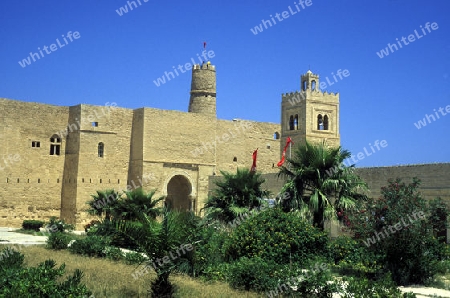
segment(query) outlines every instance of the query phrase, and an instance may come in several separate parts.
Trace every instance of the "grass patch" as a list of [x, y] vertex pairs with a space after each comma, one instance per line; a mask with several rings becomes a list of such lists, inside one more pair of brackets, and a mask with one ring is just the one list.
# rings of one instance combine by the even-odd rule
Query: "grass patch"
[[[82, 281], [93, 293], [96, 298], [106, 297], [110, 298], [129, 297], [147, 297], [147, 291], [150, 287], [150, 282], [156, 278], [155, 272], [150, 272], [146, 275], [136, 280], [132, 276], [137, 266], [124, 264], [123, 262], [117, 262], [99, 258], [93, 258], [85, 257], [73, 254], [66, 250], [57, 251], [45, 249], [44, 245], [26, 246], [21, 251], [25, 256], [25, 262], [26, 266], [35, 266], [39, 263], [51, 258], [59, 265], [65, 262], [66, 266], [66, 272], [62, 279], [73, 273], [74, 269], [80, 269], [84, 274]], [[182, 275], [177, 275], [173, 274], [170, 279], [177, 287], [177, 292], [175, 297], [198, 297], [202, 298], [213, 297], [264, 297], [255, 293], [232, 290], [226, 283], [207, 283]]]

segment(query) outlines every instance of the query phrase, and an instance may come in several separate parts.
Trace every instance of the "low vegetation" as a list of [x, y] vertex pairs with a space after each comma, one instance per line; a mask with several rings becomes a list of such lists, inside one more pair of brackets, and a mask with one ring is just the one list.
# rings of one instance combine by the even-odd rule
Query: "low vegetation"
[[[358, 193], [366, 186], [353, 172], [353, 167], [345, 167], [342, 163], [348, 151], [307, 144], [297, 150], [289, 168], [282, 168], [281, 173], [287, 177], [287, 182], [281, 191], [282, 197], [272, 209], [265, 206], [263, 198], [268, 193], [261, 188], [263, 181], [259, 175], [247, 170], [238, 170], [236, 174], [224, 173], [223, 178], [205, 206], [205, 218], [200, 218], [189, 212], [181, 212], [157, 207], [162, 198], [154, 199], [154, 191], [146, 193], [141, 189], [121, 194], [113, 190], [98, 191], [89, 203], [89, 213], [98, 217], [86, 226], [87, 236], [75, 236], [69, 233], [72, 227], [54, 218], [44, 227], [51, 232], [46, 247], [28, 247], [23, 250], [26, 264], [52, 272], [51, 286], [66, 291], [65, 285], [71, 283], [74, 291], [92, 293], [96, 297], [195, 297], [330, 297], [334, 293], [340, 293], [342, 298], [375, 297], [413, 298], [414, 294], [402, 294], [396, 287], [416, 283], [429, 285], [435, 283], [437, 276], [446, 274], [450, 268], [450, 254], [447, 246], [440, 237], [447, 226], [448, 208], [441, 200], [425, 201], [418, 192], [419, 180], [415, 179], [409, 185], [399, 180], [388, 181], [387, 186], [382, 188], [382, 198], [372, 199]], [[339, 219], [347, 234], [331, 240], [324, 230], [324, 222], [330, 219]], [[20, 261], [21, 256], [15, 255], [6, 264], [12, 270]], [[9, 284], [13, 275], [8, 271], [1, 271], [0, 279]], [[43, 273], [22, 267], [22, 271]], [[68, 267], [55, 268], [55, 264], [64, 264]], [[30, 274], [23, 278], [35, 279]], [[35, 229], [38, 225], [34, 224], [28, 227]]]

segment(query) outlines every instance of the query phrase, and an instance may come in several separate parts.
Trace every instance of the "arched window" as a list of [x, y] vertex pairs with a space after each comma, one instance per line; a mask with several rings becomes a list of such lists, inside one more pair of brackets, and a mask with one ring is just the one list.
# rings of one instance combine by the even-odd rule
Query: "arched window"
[[311, 88], [312, 90], [316, 90], [316, 82], [314, 79], [311, 83]]
[[302, 87], [304, 91], [307, 89], [307, 81], [306, 80], [302, 82]]
[[100, 158], [104, 157], [104, 143], [100, 142], [98, 145], [98, 157], [102, 157]]
[[317, 129], [319, 130], [323, 130], [324, 127], [322, 115], [320, 113], [317, 118]]
[[273, 137], [275, 138], [273, 139], [277, 139], [275, 140], [280, 139], [280, 134], [277, 132], [275, 132]]
[[296, 114], [294, 118], [294, 129], [297, 130], [298, 130], [298, 115]]
[[290, 116], [289, 123], [289, 130], [294, 130], [294, 120], [293, 116]]
[[326, 114], [324, 117], [324, 130], [328, 130], [328, 117]]
[[53, 135], [50, 139], [50, 155], [60, 155], [61, 143], [61, 138], [57, 135]]

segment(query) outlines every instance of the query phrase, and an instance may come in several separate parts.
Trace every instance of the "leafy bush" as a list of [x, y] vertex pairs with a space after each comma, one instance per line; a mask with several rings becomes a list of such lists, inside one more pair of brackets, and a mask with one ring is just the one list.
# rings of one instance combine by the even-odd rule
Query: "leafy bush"
[[22, 224], [22, 228], [25, 230], [32, 230], [38, 232], [41, 227], [43, 227], [44, 223], [43, 221], [35, 220], [24, 220]]
[[147, 258], [141, 254], [136, 252], [126, 252], [124, 256], [125, 263], [129, 265], [140, 264], [147, 260]]
[[114, 261], [118, 261], [124, 258], [124, 255], [120, 248], [109, 246], [110, 247], [106, 247], [105, 252], [106, 258], [107, 258]]
[[24, 260], [24, 255], [19, 252], [18, 250], [13, 247], [8, 246], [1, 251], [0, 256], [0, 270], [4, 269], [13, 268], [20, 268]]
[[68, 249], [72, 253], [93, 257], [106, 257], [106, 247], [110, 246], [110, 239], [106, 237], [94, 236], [89, 236], [83, 239], [75, 241]]
[[423, 284], [429, 282], [438, 271], [438, 263], [445, 258], [445, 246], [439, 243], [432, 233], [433, 227], [429, 220], [426, 220], [425, 215], [431, 214], [426, 200], [422, 198], [418, 190], [420, 180], [414, 178], [412, 183], [408, 184], [403, 183], [400, 179], [390, 180], [388, 186], [381, 189], [382, 197], [377, 200], [371, 199], [356, 212], [350, 215], [351, 228], [356, 238], [361, 240], [366, 245], [368, 250], [376, 254], [382, 255], [382, 263], [392, 274], [392, 278], [398, 285], [417, 284]]
[[328, 238], [327, 234], [314, 227], [309, 223], [302, 219], [295, 213], [286, 213], [277, 207], [260, 212], [246, 220], [232, 232], [225, 245], [226, 257], [232, 260], [236, 260], [242, 257], [260, 257], [267, 261], [271, 260], [283, 264], [294, 262], [301, 264], [305, 263], [309, 259], [313, 258], [317, 255], [327, 255], [327, 248]]
[[47, 240], [47, 248], [57, 250], [66, 249], [68, 245], [71, 240], [70, 236], [62, 232], [58, 231], [50, 234]]
[[266, 261], [258, 257], [251, 258], [243, 257], [230, 265], [228, 278], [230, 286], [237, 289], [242, 289], [247, 291], [252, 290], [261, 292], [262, 291], [267, 291], [277, 287], [279, 279], [276, 272], [282, 268], [273, 261]]
[[[87, 233], [92, 229], [101, 223], [100, 222], [99, 220], [91, 220], [88, 224], [84, 225], [85, 232]], [[91, 232], [93, 232], [92, 230]]]
[[430, 201], [429, 204], [429, 209], [430, 215], [428, 219], [433, 229], [434, 236], [439, 239], [440, 242], [446, 242], [446, 230], [448, 227], [448, 222], [449, 210], [447, 206], [444, 201], [440, 197]]
[[[279, 265], [272, 261], [266, 261], [258, 257], [252, 258], [244, 257], [229, 265], [228, 272], [228, 279], [230, 286], [238, 289], [249, 290], [260, 292], [265, 292], [270, 297], [274, 297], [280, 294], [296, 297], [300, 294], [303, 297], [331, 297], [332, 293], [339, 291], [338, 284], [332, 282], [332, 277], [327, 265], [319, 259], [311, 260], [302, 266], [299, 264], [289, 264]], [[306, 266], [307, 269], [301, 269]]]
[[48, 224], [47, 224], [45, 228], [52, 233], [57, 232], [73, 231], [75, 227], [73, 225], [65, 223], [64, 220], [61, 220], [56, 217], [51, 217]]
[[[36, 267], [24, 268], [23, 263], [24, 255], [16, 251], [8, 252], [10, 256], [0, 261], [0, 297], [87, 297], [92, 294], [81, 281], [83, 275], [81, 271], [76, 269], [73, 275], [67, 277], [67, 279], [59, 284], [58, 280], [64, 275], [65, 263], [58, 268], [54, 268], [57, 264], [52, 260], [48, 260], [40, 264]], [[5, 251], [3, 249], [2, 255]]]
[[221, 275], [223, 278], [224, 274], [218, 274], [216, 267], [224, 262], [224, 244], [228, 236], [227, 232], [220, 228], [219, 224], [217, 222], [202, 226], [197, 229], [194, 241], [196, 243], [194, 255], [194, 276], [204, 276], [207, 280], [210, 272], [214, 274], [210, 277], [213, 279], [217, 279], [217, 274]]
[[293, 278], [290, 279], [288, 291], [285, 293], [291, 293], [294, 295], [299, 294], [303, 297], [332, 297], [333, 293], [338, 292], [339, 290], [339, 285], [335, 282], [332, 281], [333, 279], [330, 272], [327, 267], [323, 268], [324, 263], [317, 267], [318, 263], [313, 267], [311, 262], [310, 265], [310, 269], [306, 271], [303, 270]]
[[377, 281], [373, 281], [364, 278], [344, 277], [343, 282], [344, 280], [343, 288], [345, 289], [341, 295], [342, 298], [371, 298], [375, 297], [384, 298], [414, 298], [417, 296], [412, 293], [402, 293], [397, 287], [390, 277], [390, 275], [386, 275], [382, 280]]
[[346, 236], [340, 236], [330, 242], [329, 245], [330, 260], [334, 261], [335, 267], [341, 275], [352, 275], [360, 277], [365, 277], [375, 279], [384, 275], [382, 263], [384, 255], [368, 250], [361, 242]]
[[[111, 245], [113, 246], [125, 248], [129, 249], [134, 250], [138, 249], [138, 244], [137, 246], [136, 241], [131, 238], [129, 234], [120, 232], [116, 228], [116, 222], [108, 220], [104, 220], [96, 225], [95, 228], [90, 228], [88, 231], [88, 236], [94, 235], [97, 236], [107, 237], [111, 239]], [[135, 226], [137, 227], [142, 225], [137, 222], [129, 222], [128, 221], [129, 225]]]

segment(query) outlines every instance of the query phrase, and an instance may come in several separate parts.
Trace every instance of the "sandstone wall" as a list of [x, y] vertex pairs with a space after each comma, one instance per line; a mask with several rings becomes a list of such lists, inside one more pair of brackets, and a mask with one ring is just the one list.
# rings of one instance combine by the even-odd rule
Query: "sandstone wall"
[[376, 198], [380, 197], [380, 189], [388, 184], [387, 180], [391, 178], [394, 179], [398, 177], [402, 179], [405, 183], [410, 183], [413, 177], [418, 177], [421, 181], [420, 190], [424, 198], [429, 199], [440, 197], [450, 204], [450, 163], [442, 163], [438, 164], [405, 165], [401, 166], [383, 167], [359, 168], [356, 169], [357, 174], [360, 175], [362, 179], [368, 183], [370, 190], [370, 196]]
[[[66, 127], [70, 108], [43, 104], [4, 99], [2, 98], [0, 103], [0, 226], [21, 226], [24, 219], [46, 219], [52, 216], [59, 216], [61, 204], [61, 189], [65, 154], [64, 150], [65, 143], [61, 142], [60, 155], [50, 155], [50, 138], [60, 130]], [[32, 147], [32, 142], [40, 142], [38, 147]]]

